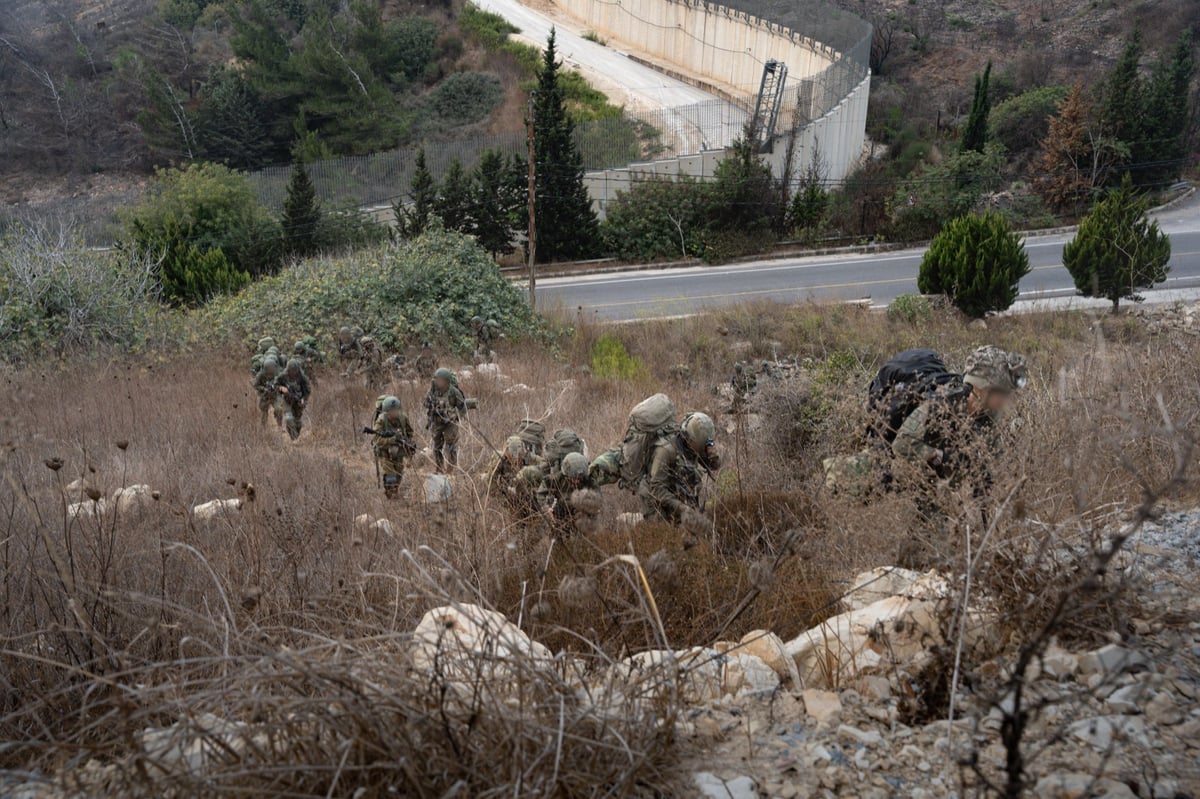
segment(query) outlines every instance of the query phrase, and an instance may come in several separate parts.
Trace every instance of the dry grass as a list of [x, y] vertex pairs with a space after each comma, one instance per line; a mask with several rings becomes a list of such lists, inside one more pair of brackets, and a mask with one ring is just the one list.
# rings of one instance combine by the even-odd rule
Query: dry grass
[[[273, 767], [272, 750], [223, 758], [212, 793], [345, 794], [391, 784], [407, 795], [486, 794], [485, 784], [528, 795], [648, 794], [670, 781], [671, 706], [616, 722], [577, 700], [578, 679], [546, 670], [515, 681], [517, 701], [489, 698], [464, 717], [448, 717], [445, 685], [408, 668], [408, 635], [426, 610], [449, 601], [477, 602], [499, 609], [549, 646], [582, 653], [596, 675], [616, 658], [647, 648], [704, 644], [762, 627], [790, 638], [833, 612], [846, 580], [860, 570], [892, 562], [921, 529], [911, 498], [893, 493], [866, 503], [823, 493], [819, 462], [859, 446], [864, 388], [873, 369], [896, 349], [932, 345], [958, 364], [973, 347], [990, 342], [1028, 354], [1033, 378], [1007, 431], [1008, 456], [993, 495], [1012, 499], [991, 533], [990, 545], [1007, 555], [974, 563], [980, 584], [1010, 603], [1009, 630], [1015, 638], [1061, 570], [1030, 568], [1054, 546], [1092, 545], [1104, 515], [1162, 482], [1174, 467], [1159, 407], [1195, 436], [1200, 357], [1190, 339], [1145, 336], [1136, 322], [1067, 314], [997, 319], [977, 331], [948, 316], [918, 329], [846, 307], [768, 306], [614, 328], [629, 349], [657, 376], [684, 362], [689, 378], [627, 383], [595, 381], [581, 369], [600, 330], [582, 324], [555, 354], [512, 346], [499, 357], [510, 378], [534, 389], [507, 393], [498, 381], [465, 384], [481, 405], [465, 435], [456, 497], [444, 506], [425, 506], [419, 487], [423, 463], [406, 477], [400, 502], [384, 503], [360, 428], [368, 422], [375, 394], [323, 373], [298, 443], [272, 428], [260, 429], [242, 353], [177, 358], [161, 364], [77, 364], [69, 371], [5, 374], [7, 413], [0, 427], [0, 557], [2, 564], [0, 707], [0, 768], [65, 767], [96, 757], [122, 766], [104, 778], [149, 785], [148, 758], [134, 743], [140, 730], [208, 712], [305, 743], [287, 773]], [[588, 441], [593, 455], [620, 439], [629, 407], [653, 390], [667, 389], [681, 410], [704, 409], [732, 428], [712, 390], [737, 359], [780, 354], [813, 360], [799, 400], [773, 408], [760, 431], [718, 435], [728, 465], [715, 486], [714, 534], [690, 548], [679, 530], [654, 524], [619, 532], [613, 518], [638, 506], [633, 496], [611, 488], [596, 532], [551, 544], [538, 525], [513, 523], [475, 477], [518, 419], [545, 416], [548, 429], [571, 425]], [[104, 490], [145, 482], [161, 497], [142, 513], [69, 520], [65, 484], [80, 475]], [[965, 512], [950, 519], [946, 543], [926, 565], [966, 572], [965, 534], [977, 521]], [[250, 500], [238, 515], [202, 525], [188, 511], [197, 502], [240, 495]], [[627, 553], [642, 562], [662, 620], [657, 625], [631, 568], [611, 558]], [[1070, 635], [1086, 637], [1113, 623], [1113, 608], [1073, 619]], [[394, 387], [416, 423], [424, 385]], [[354, 529], [360, 513], [391, 519], [393, 534]], [[175, 774], [181, 794], [198, 791], [191, 776]], [[1175, 486], [1176, 498], [1195, 499], [1195, 482]]]

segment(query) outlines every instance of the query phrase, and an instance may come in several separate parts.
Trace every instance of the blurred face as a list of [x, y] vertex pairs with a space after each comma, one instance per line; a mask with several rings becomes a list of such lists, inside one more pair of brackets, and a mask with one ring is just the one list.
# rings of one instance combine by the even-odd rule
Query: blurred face
[[977, 415], [987, 414], [998, 417], [1005, 409], [1011, 401], [1011, 393], [998, 389], [981, 389], [977, 387], [972, 390], [971, 398], [972, 412]]
[[449, 386], [449, 382], [446, 378], [438, 377], [434, 379], [434, 384], [438, 390], [443, 392], [447, 390]]
[[388, 411], [386, 415], [389, 421], [395, 423], [399, 421], [400, 415], [400, 409], [393, 409]]

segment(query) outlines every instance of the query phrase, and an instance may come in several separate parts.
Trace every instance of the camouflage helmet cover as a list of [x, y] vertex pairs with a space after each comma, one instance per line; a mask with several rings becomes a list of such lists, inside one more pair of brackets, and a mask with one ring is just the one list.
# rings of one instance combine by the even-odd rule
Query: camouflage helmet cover
[[715, 426], [713, 421], [706, 413], [694, 412], [687, 415], [683, 421], [682, 431], [687, 439], [695, 444], [702, 444], [713, 440], [715, 436]]
[[401, 401], [395, 396], [390, 395], [385, 397], [382, 403], [381, 408], [384, 413], [401, 409]]
[[298, 340], [294, 344], [294, 352], [298, 353], [302, 353], [306, 352], [307, 348], [307, 344], [303, 341]]
[[278, 370], [279, 365], [278, 361], [273, 357], [266, 357], [261, 364], [261, 368], [272, 371]]
[[504, 447], [504, 452], [511, 457], [518, 458], [522, 456], [526, 448], [524, 441], [518, 436], [514, 436], [507, 437]]
[[287, 371], [302, 371], [303, 365], [302, 361], [298, 358], [292, 357], [287, 362]]
[[575, 452], [569, 452], [563, 458], [561, 464], [561, 472], [566, 478], [578, 480], [586, 477], [588, 473], [589, 467], [588, 461], [581, 453]]
[[1025, 356], [1003, 350], [990, 344], [977, 349], [967, 357], [964, 370], [964, 382], [976, 388], [1011, 392], [1023, 387], [1027, 381]]
[[478, 326], [483, 324], [483, 319], [479, 316], [473, 316], [471, 320], [471, 325]]
[[450, 369], [443, 367], [436, 369], [433, 375], [433, 379], [443, 379], [449, 381], [454, 379], [454, 374]]
[[265, 352], [270, 348], [275, 346], [275, 340], [271, 337], [264, 337], [259, 339], [258, 344], [258, 348], [259, 352]]

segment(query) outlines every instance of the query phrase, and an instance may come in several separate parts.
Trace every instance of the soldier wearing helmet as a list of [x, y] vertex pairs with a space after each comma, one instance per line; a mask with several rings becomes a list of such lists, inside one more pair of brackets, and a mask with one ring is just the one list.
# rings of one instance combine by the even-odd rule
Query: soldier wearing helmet
[[497, 325], [495, 321], [491, 319], [485, 320], [479, 316], [475, 316], [470, 320], [475, 339], [475, 347], [473, 353], [473, 362], [477, 365], [483, 363], [491, 363], [494, 359], [493, 344], [497, 333], [496, 329]]
[[598, 483], [590, 476], [590, 466], [586, 457], [578, 452], [568, 452], [562, 459], [557, 470], [546, 477], [539, 492], [539, 500], [544, 513], [551, 522], [557, 535], [565, 536], [581, 531], [580, 527], [586, 527], [599, 514], [601, 502]]
[[348, 363], [355, 361], [360, 353], [359, 342], [359, 337], [354, 334], [350, 327], [346, 326], [342, 326], [339, 330], [337, 337], [337, 346], [339, 359]]
[[356, 376], [362, 378], [366, 387], [372, 391], [379, 390], [387, 382], [387, 371], [384, 364], [381, 350], [376, 345], [375, 339], [371, 336], [362, 336], [358, 341], [358, 357], [356, 362], [347, 372], [345, 377]]
[[267, 357], [262, 363], [253, 381], [253, 386], [258, 396], [258, 405], [261, 415], [260, 424], [265, 425], [267, 419], [268, 411], [274, 407], [277, 425], [282, 424], [282, 412], [275, 404], [277, 394], [276, 381], [279, 375], [279, 364], [273, 357]]
[[893, 454], [928, 471], [932, 476], [958, 485], [974, 465], [985, 487], [989, 479], [984, 461], [986, 456], [999, 453], [997, 421], [1011, 400], [1013, 393], [1026, 383], [1026, 363], [1024, 357], [989, 345], [977, 349], [967, 358], [962, 384], [921, 403], [902, 424], [892, 445]]
[[715, 426], [712, 419], [704, 413], [695, 412], [686, 415], [678, 433], [661, 437], [655, 442], [649, 460], [648, 471], [638, 490], [644, 518], [648, 520], [661, 519], [689, 527], [702, 526], [700, 490], [704, 474], [712, 475], [721, 463], [714, 444]]
[[543, 483], [544, 460], [530, 449], [519, 435], [513, 435], [506, 440], [503, 449], [496, 453], [489, 471], [488, 488], [490, 494], [502, 500], [512, 512], [522, 518], [532, 516], [536, 508], [536, 493]]
[[266, 358], [278, 353], [274, 339], [270, 337], [264, 337], [259, 339], [255, 353], [252, 357], [251, 362], [251, 374], [256, 376], [261, 369], [262, 365]]
[[284, 370], [276, 379], [276, 409], [283, 417], [284, 424], [292, 440], [298, 439], [302, 426], [302, 417], [306, 402], [311, 393], [310, 383], [304, 372], [302, 361], [294, 357], [289, 359]]
[[442, 367], [434, 372], [430, 388], [423, 403], [427, 414], [427, 429], [431, 432], [435, 463], [439, 472], [445, 472], [448, 465], [451, 469], [457, 465], [458, 455], [459, 422], [462, 416], [466, 414], [467, 406], [465, 398], [458, 386], [456, 375], [449, 369]]
[[386, 499], [393, 499], [397, 496], [399, 487], [403, 476], [406, 458], [411, 458], [416, 449], [413, 439], [413, 430], [407, 417], [403, 412], [400, 400], [394, 396], [389, 395], [382, 400], [380, 410], [373, 427], [373, 450], [379, 466]]

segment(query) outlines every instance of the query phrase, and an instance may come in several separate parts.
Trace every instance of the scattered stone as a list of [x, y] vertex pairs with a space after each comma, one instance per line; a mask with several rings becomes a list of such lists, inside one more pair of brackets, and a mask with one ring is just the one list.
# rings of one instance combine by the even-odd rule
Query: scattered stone
[[776, 634], [762, 629], [745, 634], [738, 643], [737, 652], [757, 657], [775, 671], [781, 681], [795, 686], [800, 684], [799, 674], [794, 660], [788, 656], [784, 643]]
[[430, 474], [426, 476], [424, 483], [424, 491], [426, 502], [430, 504], [436, 504], [445, 502], [449, 500], [453, 494], [451, 480], [444, 475], [436, 474]]
[[757, 695], [770, 695], [780, 686], [780, 679], [777, 673], [761, 659], [753, 655], [734, 651], [736, 652], [725, 656], [723, 675], [722, 693], [733, 696], [746, 694]]
[[745, 776], [737, 777], [729, 781], [723, 780], [709, 772], [698, 772], [692, 776], [700, 791], [700, 795], [712, 799], [757, 799], [758, 795], [757, 786], [751, 778]]
[[1101, 716], [1096, 718], [1080, 720], [1070, 725], [1068, 731], [1071, 736], [1091, 746], [1099, 752], [1109, 752], [1115, 741], [1131, 743], [1136, 746], [1149, 747], [1151, 744], [1146, 732], [1144, 719], [1138, 716]]
[[838, 737], [868, 746], [881, 746], [885, 743], [883, 737], [879, 732], [872, 730], [864, 730], [845, 724], [838, 726]]
[[840, 721], [840, 715], [842, 711], [842, 704], [839, 695], [830, 691], [816, 689], [805, 689], [800, 693], [805, 706], [805, 714], [815, 719], [820, 724], [832, 724]]
[[1134, 683], [1114, 691], [1105, 701], [1106, 707], [1115, 713], [1128, 714], [1135, 714], [1141, 712], [1143, 706], [1149, 696], [1149, 691], [1145, 685], [1140, 683]]
[[1040, 799], [1084, 799], [1089, 796], [1095, 777], [1083, 773], [1066, 772], [1049, 775], [1037, 781], [1033, 793]]
[[210, 521], [230, 513], [241, 510], [243, 502], [239, 497], [230, 499], [216, 499], [193, 507], [192, 511], [194, 519], [199, 522]]
[[1079, 659], [1079, 672], [1085, 676], [1089, 676], [1098, 674], [1107, 675], [1145, 670], [1150, 667], [1149, 661], [1142, 653], [1129, 649], [1117, 644], [1109, 644], [1099, 649], [1082, 655]]
[[1041, 659], [1041, 670], [1046, 676], [1060, 681], [1068, 677], [1072, 677], [1079, 671], [1079, 659], [1076, 655], [1065, 650], [1055, 644], [1051, 644], [1044, 653]]
[[1180, 724], [1184, 719], [1184, 714], [1169, 693], [1162, 691], [1153, 695], [1149, 701], [1145, 703], [1143, 711], [1146, 717], [1151, 723], [1161, 726], [1172, 726]]

